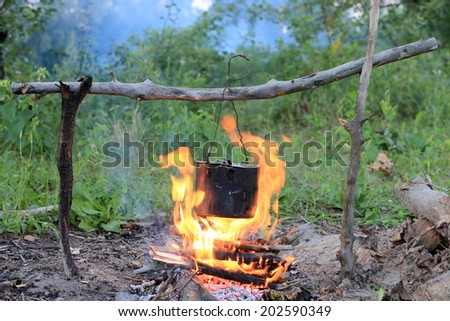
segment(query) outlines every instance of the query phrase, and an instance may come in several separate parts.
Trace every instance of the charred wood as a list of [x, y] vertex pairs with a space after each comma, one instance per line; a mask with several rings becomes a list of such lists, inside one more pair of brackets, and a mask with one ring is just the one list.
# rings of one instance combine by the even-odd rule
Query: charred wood
[[[225, 270], [218, 267], [210, 266], [206, 264], [189, 260], [182, 256], [170, 253], [160, 251], [154, 248], [153, 254], [154, 252], [153, 260], [168, 264], [180, 265], [186, 267], [193, 269], [196, 269], [200, 272], [211, 275], [243, 283], [252, 284], [256, 286], [265, 286], [266, 278], [271, 277], [271, 269], [287, 263], [284, 259], [271, 255], [274, 259], [269, 267], [268, 272], [262, 275], [258, 275], [250, 273], [237, 272]], [[226, 252], [222, 255], [226, 256], [232, 254], [231, 252]], [[253, 254], [251, 253], [238, 253], [241, 254]], [[275, 264], [276, 260], [280, 262]], [[256, 261], [249, 261], [250, 263]]]
[[[236, 261], [240, 264], [248, 264], [255, 263], [261, 265], [261, 268], [267, 266], [275, 268], [275, 267], [288, 263], [285, 259], [272, 253], [263, 252], [253, 253], [244, 252], [229, 250], [214, 250], [214, 259], [226, 261]], [[193, 252], [185, 250], [177, 250], [165, 247], [151, 247], [154, 255], [153, 260], [171, 264], [178, 264], [184, 266], [193, 266], [187, 258], [193, 256]], [[174, 251], [179, 251], [181, 255], [175, 254]]]
[[[266, 280], [264, 277], [252, 275], [250, 274], [246, 274], [239, 272], [230, 271], [226, 270], [200, 263], [198, 263], [198, 267], [200, 272], [210, 275], [219, 277], [230, 280], [236, 281], [242, 283], [248, 284], [252, 284], [256, 286], [265, 286]], [[270, 288], [270, 283], [269, 286]]]
[[69, 239], [70, 213], [72, 202], [73, 176], [72, 153], [74, 137], [76, 115], [80, 104], [90, 89], [92, 84], [92, 78], [88, 76], [83, 79], [75, 92], [71, 91], [70, 86], [61, 82], [59, 83], [59, 87], [62, 98], [61, 109], [61, 117], [59, 133], [57, 160], [57, 164], [60, 180], [59, 203], [58, 209], [59, 219], [60, 242], [63, 258], [64, 271], [68, 277], [75, 277], [79, 275], [79, 271], [73, 260], [71, 253]]
[[234, 242], [230, 241], [214, 240], [214, 246], [218, 248], [222, 248], [230, 250], [236, 249], [237, 250], [249, 251], [262, 252], [270, 252], [277, 253], [281, 251], [286, 251], [294, 249], [291, 245], [273, 245], [267, 244], [263, 245], [240, 241], [236, 241]]
[[286, 262], [286, 260], [280, 257], [270, 253], [247, 253], [232, 251], [214, 251], [214, 258], [218, 260], [222, 260], [226, 261], [230, 260], [232, 261], [236, 261], [240, 264], [243, 263], [248, 264], [255, 263], [259, 263], [263, 266], [271, 266], [276, 267], [280, 264], [284, 265]]

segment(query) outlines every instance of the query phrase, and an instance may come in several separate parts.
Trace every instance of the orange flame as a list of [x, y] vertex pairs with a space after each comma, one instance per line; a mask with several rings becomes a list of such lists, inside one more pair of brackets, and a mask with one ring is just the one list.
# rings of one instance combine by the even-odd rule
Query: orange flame
[[[203, 200], [205, 196], [205, 191], [193, 191], [194, 182], [193, 178], [194, 168], [191, 156], [187, 147], [182, 147], [167, 155], [159, 157], [163, 168], [176, 167], [182, 177], [171, 176], [172, 184], [172, 197], [175, 202], [173, 214], [174, 224], [179, 232], [183, 237], [184, 242], [183, 247], [188, 251], [195, 262], [200, 262], [214, 267], [258, 275], [267, 275], [266, 283], [274, 281], [283, 275], [292, 261], [293, 257], [285, 257], [286, 263], [271, 271], [268, 277], [269, 264], [260, 269], [256, 268], [257, 262], [247, 263], [228, 260], [218, 260], [214, 258], [214, 251], [219, 243], [237, 244], [236, 242], [248, 240], [249, 236], [259, 234], [268, 242], [278, 222], [278, 195], [285, 182], [285, 162], [277, 157], [278, 145], [274, 142], [265, 140], [246, 131], [242, 135], [242, 140], [254, 163], [259, 164], [258, 186], [253, 216], [249, 218], [244, 218], [235, 219], [211, 216], [203, 217], [196, 214], [195, 209]], [[233, 143], [240, 144], [239, 136], [237, 132], [235, 119], [231, 116], [224, 116], [220, 123], [223, 128]], [[271, 212], [276, 217], [272, 223]]]

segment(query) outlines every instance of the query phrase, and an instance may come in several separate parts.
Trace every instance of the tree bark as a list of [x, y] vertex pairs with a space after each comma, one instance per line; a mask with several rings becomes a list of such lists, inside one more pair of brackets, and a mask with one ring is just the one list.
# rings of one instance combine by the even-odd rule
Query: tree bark
[[413, 295], [413, 300], [418, 301], [450, 301], [450, 271], [447, 271], [436, 277], [428, 281], [424, 284], [419, 287], [418, 288]]
[[[89, 93], [97, 94], [123, 96], [135, 99], [146, 100], [177, 100], [200, 101], [241, 100], [247, 100], [268, 99], [280, 96], [313, 89], [353, 75], [361, 73], [365, 58], [360, 58], [337, 67], [292, 80], [280, 81], [273, 79], [266, 83], [261, 85], [246, 87], [235, 87], [228, 89], [223, 97], [223, 88], [191, 88], [173, 87], [157, 85], [148, 79], [141, 83], [122, 83], [113, 78], [112, 82], [105, 82], [93, 83]], [[377, 67], [435, 50], [438, 46], [435, 38], [429, 38], [384, 51], [375, 55], [373, 61], [373, 67]], [[13, 94], [46, 94], [59, 92], [58, 83], [54, 82], [40, 82], [18, 83], [12, 82], [12, 90]], [[76, 92], [81, 84], [76, 82], [65, 83], [70, 86], [70, 92]]]
[[354, 237], [353, 231], [354, 219], [355, 195], [357, 178], [360, 167], [361, 151], [364, 140], [362, 133], [363, 124], [367, 119], [364, 115], [367, 96], [374, 56], [378, 23], [380, 0], [371, 0], [368, 46], [365, 60], [360, 77], [357, 99], [354, 118], [344, 124], [345, 128], [349, 132], [351, 140], [350, 160], [345, 182], [343, 207], [342, 228], [340, 238], [341, 245], [339, 258], [341, 263], [341, 275], [342, 279], [352, 277], [353, 270], [356, 259], [353, 249]]
[[410, 181], [399, 187], [398, 186], [394, 188], [394, 193], [400, 200], [413, 214], [419, 218], [423, 218], [431, 222], [433, 227], [444, 237], [450, 241], [450, 230], [448, 227], [450, 224], [450, 196], [443, 192], [433, 190], [431, 185], [427, 183], [424, 179], [418, 178], [416, 180]]
[[68, 277], [77, 277], [79, 273], [78, 269], [74, 262], [71, 254], [69, 238], [70, 213], [72, 202], [73, 175], [72, 154], [75, 126], [76, 114], [81, 102], [88, 92], [92, 84], [92, 78], [88, 75], [81, 83], [76, 92], [70, 93], [70, 87], [60, 81], [60, 88], [62, 99], [62, 105], [61, 118], [59, 134], [57, 160], [57, 165], [60, 178], [59, 207], [58, 213], [59, 215], [59, 222], [60, 242], [63, 258], [64, 271]]

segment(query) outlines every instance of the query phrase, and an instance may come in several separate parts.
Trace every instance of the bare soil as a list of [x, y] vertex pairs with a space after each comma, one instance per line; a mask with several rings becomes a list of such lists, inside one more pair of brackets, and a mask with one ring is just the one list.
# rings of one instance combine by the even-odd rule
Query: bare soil
[[[41, 235], [35, 239], [22, 236], [0, 235], [0, 300], [127, 300], [184, 299], [181, 288], [192, 279], [200, 284], [203, 276], [193, 276], [192, 272], [182, 268], [152, 261], [148, 245], [165, 245], [173, 236], [171, 225], [156, 221], [147, 223], [132, 223], [125, 225], [121, 234], [107, 233], [87, 233], [76, 230], [71, 231], [71, 245], [75, 260], [83, 276], [78, 280], [68, 279], [64, 274], [58, 242], [54, 235]], [[297, 258], [286, 275], [286, 284], [277, 290], [257, 289], [234, 282], [220, 281], [219, 291], [211, 293], [218, 299], [259, 300], [450, 300], [449, 286], [450, 274], [450, 252], [448, 248], [442, 248], [432, 253], [420, 246], [408, 248], [407, 240], [403, 237], [405, 226], [394, 229], [383, 229], [361, 230], [356, 233], [355, 251], [359, 257], [353, 280], [340, 281], [340, 265], [338, 260], [339, 238], [337, 231], [329, 227], [298, 222], [279, 228], [277, 239], [282, 241], [285, 236], [294, 236], [292, 255]], [[146, 272], [137, 274], [133, 271], [146, 267]], [[163, 290], [173, 295], [162, 295]], [[204, 299], [214, 298], [207, 295]]]

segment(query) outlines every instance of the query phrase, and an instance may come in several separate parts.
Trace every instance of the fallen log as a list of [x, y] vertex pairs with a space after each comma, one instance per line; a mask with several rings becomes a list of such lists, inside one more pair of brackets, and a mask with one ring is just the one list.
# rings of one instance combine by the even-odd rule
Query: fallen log
[[420, 287], [417, 290], [413, 295], [413, 300], [424, 301], [450, 301], [450, 270], [430, 280]]
[[[421, 178], [416, 178], [415, 180], [407, 182], [401, 186], [394, 187], [394, 193], [400, 200], [419, 220], [415, 227], [416, 233], [420, 233], [417, 238], [422, 239], [420, 244], [437, 243], [429, 238], [436, 238], [436, 232], [440, 234], [442, 241], [448, 244], [450, 240], [450, 196], [445, 193], [434, 190], [431, 183]], [[427, 225], [423, 220], [426, 220], [432, 224]]]
[[426, 249], [431, 252], [438, 248], [443, 242], [441, 234], [436, 231], [434, 224], [427, 219], [419, 217], [413, 224], [412, 222], [413, 235], [415, 236], [415, 240], [413, 240], [411, 244], [411, 249], [416, 245], [413, 243], [420, 243]]

